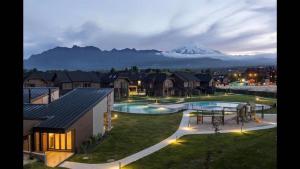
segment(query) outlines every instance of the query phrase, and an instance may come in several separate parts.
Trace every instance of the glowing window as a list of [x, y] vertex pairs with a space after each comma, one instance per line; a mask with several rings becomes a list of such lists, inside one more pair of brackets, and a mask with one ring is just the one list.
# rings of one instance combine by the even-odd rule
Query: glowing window
[[54, 133], [49, 133], [48, 135], [48, 139], [49, 147], [50, 149], [54, 149]]
[[66, 146], [66, 140], [65, 142], [66, 137], [65, 134], [60, 134], [61, 139], [60, 137], [61, 141], [61, 149], [63, 149], [64, 150]]
[[59, 136], [61, 136], [59, 134], [55, 134], [55, 149], [60, 149], [60, 140]]
[[67, 131], [67, 149], [70, 150], [72, 149], [72, 134], [70, 130], [68, 133]]
[[35, 149], [36, 151], [40, 151], [40, 136], [39, 132], [35, 132]]

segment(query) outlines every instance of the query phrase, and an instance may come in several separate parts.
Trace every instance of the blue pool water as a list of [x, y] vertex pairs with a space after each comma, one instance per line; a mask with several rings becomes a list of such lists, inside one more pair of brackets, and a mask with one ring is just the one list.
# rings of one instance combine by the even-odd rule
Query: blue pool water
[[175, 110], [167, 108], [161, 107], [153, 107], [148, 105], [150, 104], [144, 104], [126, 103], [123, 103], [119, 104], [114, 104], [113, 109], [114, 111], [123, 112], [131, 113], [148, 114], [162, 114], [171, 113], [175, 112]]
[[[194, 109], [211, 110], [223, 110], [224, 107], [228, 108], [225, 110], [232, 110], [236, 109], [236, 107], [242, 102], [229, 102], [211, 101], [198, 101], [200, 102], [195, 102], [185, 103], [187, 104], [189, 109]], [[261, 104], [256, 104], [256, 110], [261, 110]], [[264, 109], [269, 109], [270, 107], [271, 106], [263, 105], [264, 107]]]
[[[114, 111], [131, 113], [146, 114], [161, 114], [172, 113], [176, 112], [180, 109], [182, 108], [191, 109], [214, 110], [222, 110], [224, 106], [225, 107], [229, 108], [225, 110], [234, 110], [240, 102], [230, 102], [210, 101], [200, 101], [198, 102], [190, 102], [181, 104], [181, 108], [176, 107], [176, 108], [165, 107], [164, 105], [156, 105], [145, 103], [124, 103], [114, 104], [113, 109]], [[257, 105], [256, 109], [259, 110], [261, 109], [261, 105], [257, 104], [255, 105]], [[265, 109], [271, 108], [269, 106], [265, 105]]]

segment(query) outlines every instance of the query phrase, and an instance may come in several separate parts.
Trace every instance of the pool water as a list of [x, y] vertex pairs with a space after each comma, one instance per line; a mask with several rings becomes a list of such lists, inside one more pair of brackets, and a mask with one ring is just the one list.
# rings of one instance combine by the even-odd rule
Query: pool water
[[[156, 104], [158, 105], [153, 106], [153, 104], [145, 103], [116, 103], [118, 104], [114, 104], [113, 109], [114, 111], [130, 113], [145, 114], [160, 114], [173, 113], [179, 111], [178, 107], [176, 108], [172, 108], [164, 106], [166, 105], [162, 105]], [[205, 110], [223, 110], [223, 106], [229, 108], [225, 110], [235, 110], [239, 103], [241, 102], [231, 102], [211, 101], [200, 101], [198, 102], [191, 102], [180, 104], [181, 106], [182, 104], [181, 108], [190, 109], [195, 109], [200, 110], [198, 109]], [[261, 110], [261, 104], [256, 104], [256, 110]], [[263, 105], [265, 110], [270, 108], [270, 106], [264, 105]]]
[[114, 104], [113, 109], [114, 111], [123, 112], [131, 113], [148, 114], [160, 114], [173, 113], [176, 111], [174, 110], [169, 108], [161, 107], [154, 107], [147, 105], [149, 104], [144, 104], [126, 103], [123, 103], [119, 104]]
[[[236, 107], [242, 102], [229, 102], [211, 101], [200, 101], [198, 102], [194, 102], [186, 103], [186, 104], [188, 107], [188, 109], [194, 109], [211, 110], [223, 110], [224, 107], [228, 108], [225, 110], [232, 110], [236, 109]], [[271, 107], [267, 105], [257, 104], [256, 105], [256, 110], [261, 110], [261, 106], [264, 106], [264, 109], [268, 109]]]

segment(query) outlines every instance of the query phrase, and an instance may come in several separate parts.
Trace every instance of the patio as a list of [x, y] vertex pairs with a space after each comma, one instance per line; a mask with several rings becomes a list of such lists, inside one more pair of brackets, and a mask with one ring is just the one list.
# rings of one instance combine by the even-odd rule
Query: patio
[[[258, 127], [267, 126], [271, 124], [276, 124], [277, 122], [277, 115], [275, 114], [266, 114], [264, 115], [264, 119], [261, 119], [261, 114], [257, 114], [256, 116], [258, 120], [257, 121], [251, 120], [247, 122], [244, 122], [243, 127], [243, 129]], [[203, 118], [203, 125], [200, 121], [197, 125], [197, 116], [191, 116], [189, 121], [189, 125], [192, 130], [197, 131], [205, 131], [209, 132], [214, 131], [214, 128], [212, 124], [212, 120], [211, 117], [207, 117]], [[220, 124], [219, 127], [220, 131], [225, 130], [233, 130], [240, 131], [241, 129], [242, 123], [237, 124], [236, 119], [236, 115], [234, 114], [230, 114], [232, 115], [225, 115], [224, 118], [224, 125]]]
[[46, 158], [46, 162], [45, 162], [47, 166], [51, 167], [55, 167], [73, 155], [75, 153], [70, 152], [66, 152], [52, 151], [46, 151], [45, 154]]

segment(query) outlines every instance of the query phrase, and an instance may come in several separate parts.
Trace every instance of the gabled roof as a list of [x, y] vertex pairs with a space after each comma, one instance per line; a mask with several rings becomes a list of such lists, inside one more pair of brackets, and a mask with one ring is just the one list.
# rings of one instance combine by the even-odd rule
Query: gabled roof
[[207, 73], [203, 74], [205, 73], [200, 73], [195, 75], [200, 81], [201, 82], [209, 82], [212, 78], [213, 77], [209, 74], [205, 74]]
[[129, 79], [131, 81], [135, 81], [143, 79], [146, 75], [145, 73], [137, 72], [127, 72], [123, 71], [125, 72], [119, 72], [117, 73], [119, 77], [125, 77]]
[[58, 99], [44, 106], [33, 108], [28, 108], [28, 106], [24, 106], [23, 113], [23, 119], [47, 119], [42, 121], [38, 126], [34, 127], [38, 129], [43, 129], [48, 128], [46, 129], [62, 130], [62, 131], [66, 130], [75, 122], [87, 112], [91, 109], [102, 100], [102, 99], [114, 90], [110, 88], [103, 89], [87, 88], [77, 88]]
[[101, 78], [101, 82], [105, 83], [109, 83], [113, 82], [118, 79], [120, 78], [125, 79], [129, 82], [129, 81], [128, 77], [125, 76], [117, 72], [113, 73], [107, 73], [102, 75]]
[[76, 71], [71, 71], [67, 72], [69, 79], [74, 82], [88, 82], [92, 80], [90, 78], [88, 72]]
[[144, 83], [161, 83], [165, 81], [168, 77], [169, 76], [165, 73], [152, 73], [150, 74], [149, 74], [143, 79]]
[[54, 78], [55, 73], [53, 72], [35, 72], [31, 73], [31, 74], [27, 76], [25, 80], [29, 80], [38, 79], [45, 81], [52, 81]]
[[55, 87], [25, 87], [27, 88], [23, 88], [23, 103], [29, 103], [29, 91], [30, 89], [31, 99], [32, 100], [33, 100], [39, 97], [44, 96], [49, 94], [49, 90], [50, 88], [51, 92], [53, 92], [59, 89]]
[[68, 71], [70, 72], [66, 72], [68, 77], [69, 77], [70, 81], [75, 82], [91, 82], [100, 83], [101, 79], [100, 73], [95, 72], [91, 72], [75, 71]]
[[71, 81], [69, 77], [68, 76], [66, 71], [56, 71], [55, 73], [55, 77], [54, 81], [60, 83], [70, 83]]
[[184, 72], [176, 72], [172, 74], [175, 76], [176, 76], [184, 81], [199, 81], [199, 79], [197, 77], [190, 73]]
[[101, 81], [101, 77], [102, 79], [103, 74], [98, 72], [88, 72], [91, 80], [91, 82], [100, 83]]

